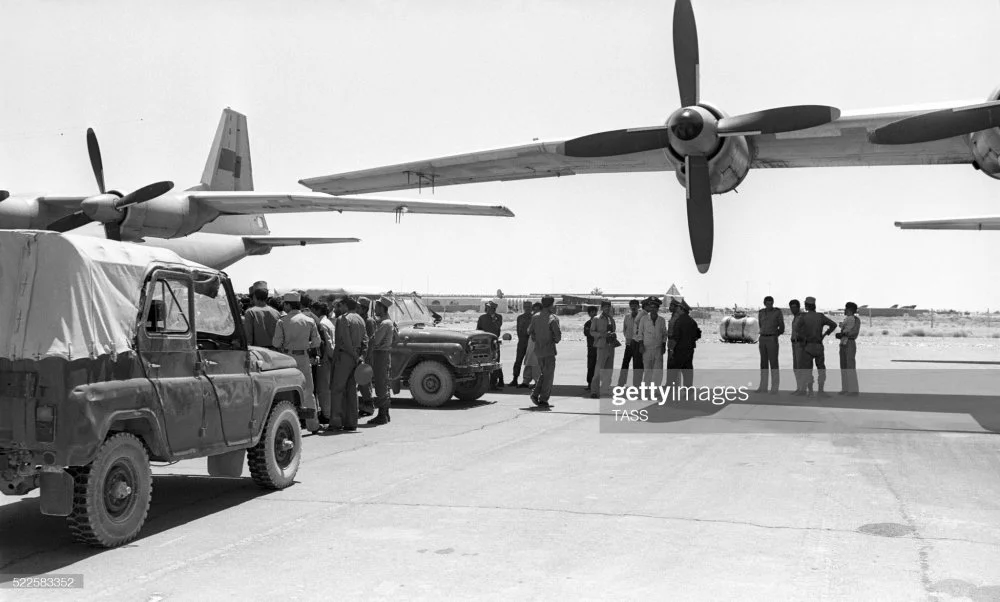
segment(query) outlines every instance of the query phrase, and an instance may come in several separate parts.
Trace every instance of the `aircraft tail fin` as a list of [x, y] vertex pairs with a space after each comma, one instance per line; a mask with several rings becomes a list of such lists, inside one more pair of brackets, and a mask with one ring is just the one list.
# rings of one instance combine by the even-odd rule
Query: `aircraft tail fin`
[[[213, 191], [254, 191], [252, 167], [247, 122], [246, 116], [227, 107], [223, 112], [211, 148], [200, 183], [195, 189]], [[236, 235], [268, 235], [270, 232], [264, 215], [233, 215], [220, 217], [203, 227], [201, 231], [210, 233]]]

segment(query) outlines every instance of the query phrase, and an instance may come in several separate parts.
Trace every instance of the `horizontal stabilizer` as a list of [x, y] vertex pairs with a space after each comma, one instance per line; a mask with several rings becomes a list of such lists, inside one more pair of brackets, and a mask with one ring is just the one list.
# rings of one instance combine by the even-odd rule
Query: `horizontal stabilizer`
[[507, 207], [440, 201], [427, 201], [405, 198], [391, 198], [336, 196], [323, 193], [281, 193], [221, 191], [192, 191], [183, 193], [223, 215], [322, 212], [326, 211], [461, 215], [480, 216], [513, 217], [513, 213]]
[[291, 237], [269, 236], [244, 236], [243, 239], [248, 242], [263, 246], [270, 247], [300, 246], [322, 244], [355, 243], [361, 240], [357, 238], [334, 238], [312, 237]]
[[963, 218], [920, 221], [895, 222], [895, 226], [901, 229], [957, 230], [1000, 230], [1000, 217], [979, 217], [977, 218]]

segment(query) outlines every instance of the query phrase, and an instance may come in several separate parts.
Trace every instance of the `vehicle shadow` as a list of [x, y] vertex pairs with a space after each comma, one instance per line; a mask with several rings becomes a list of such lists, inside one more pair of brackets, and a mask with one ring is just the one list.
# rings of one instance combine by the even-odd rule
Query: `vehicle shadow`
[[[53, 572], [106, 551], [101, 548], [91, 547], [73, 540], [65, 518], [40, 515], [38, 496], [0, 506], [0, 583], [9, 582], [13, 575], [38, 575]], [[148, 516], [138, 538], [125, 547], [142, 547], [144, 539], [216, 513], [224, 511], [274, 492], [259, 487], [249, 478], [222, 478], [194, 475], [153, 475], [153, 495]]]
[[485, 399], [481, 399], [470, 402], [463, 402], [453, 398], [441, 406], [437, 407], [427, 407], [421, 405], [411, 398], [406, 398], [400, 399], [394, 397], [391, 402], [391, 408], [396, 409], [440, 411], [468, 410], [495, 404], [498, 402]]

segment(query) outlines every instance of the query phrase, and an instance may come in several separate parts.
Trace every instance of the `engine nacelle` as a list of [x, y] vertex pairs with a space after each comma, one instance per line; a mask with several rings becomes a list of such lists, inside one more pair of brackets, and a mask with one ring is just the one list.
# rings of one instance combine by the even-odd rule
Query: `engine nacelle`
[[[728, 136], [721, 139], [722, 143], [716, 152], [709, 156], [709, 167], [712, 194], [721, 194], [735, 189], [744, 179], [748, 173], [753, 154], [748, 140], [743, 136]], [[684, 160], [669, 148], [667, 156], [674, 165], [676, 175], [681, 185], [686, 187], [686, 175], [682, 170], [684, 166]], [[709, 104], [702, 102], [699, 106], [708, 109], [718, 120], [727, 116], [724, 112]]]
[[191, 199], [187, 193], [178, 194], [167, 194], [148, 201], [128, 207], [125, 219], [121, 223], [121, 235], [123, 240], [137, 240], [147, 237], [167, 239], [183, 237], [198, 231], [203, 226], [219, 217], [219, 212]]
[[[985, 174], [995, 179], [1000, 179], [1000, 127], [977, 132], [970, 135], [970, 143], [974, 159], [974, 166]], [[1000, 100], [1000, 88], [996, 88], [987, 99], [991, 101]]]

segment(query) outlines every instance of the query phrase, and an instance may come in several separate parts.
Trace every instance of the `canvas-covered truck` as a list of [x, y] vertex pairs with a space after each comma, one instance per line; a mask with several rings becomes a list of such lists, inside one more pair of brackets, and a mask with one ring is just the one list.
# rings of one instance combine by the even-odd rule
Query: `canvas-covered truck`
[[417, 404], [428, 407], [439, 407], [454, 397], [461, 401], [475, 401], [489, 390], [491, 373], [500, 368], [498, 338], [493, 334], [477, 330], [463, 331], [436, 326], [438, 321], [417, 293], [378, 293], [374, 287], [333, 287], [306, 289], [306, 294], [315, 299], [332, 299], [345, 295], [377, 299], [384, 294], [393, 299], [393, 307], [389, 308], [389, 316], [397, 325], [399, 336], [391, 351], [391, 384], [394, 394], [407, 387]]
[[188, 261], [166, 250], [94, 238], [36, 231], [0, 231], [0, 491], [19, 497], [39, 488], [42, 514], [68, 517], [69, 527], [78, 541], [110, 548], [135, 539], [145, 521], [151, 498], [151, 461], [168, 462], [207, 456], [209, 475], [241, 476], [245, 460], [254, 481], [265, 488], [280, 489], [292, 484], [301, 459], [300, 421], [316, 417], [301, 407], [305, 379], [290, 356], [247, 345], [232, 287], [226, 274]]

